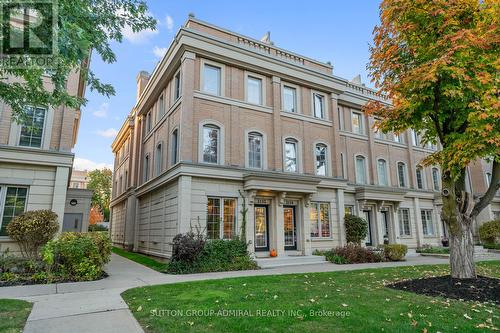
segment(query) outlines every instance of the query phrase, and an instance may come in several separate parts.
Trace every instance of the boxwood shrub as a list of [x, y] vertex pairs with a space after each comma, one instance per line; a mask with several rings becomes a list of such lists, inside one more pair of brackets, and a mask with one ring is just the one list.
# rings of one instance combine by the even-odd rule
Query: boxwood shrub
[[403, 260], [408, 250], [408, 246], [401, 244], [385, 244], [383, 247], [384, 255], [387, 260], [394, 261], [399, 261]]
[[496, 220], [495, 220], [483, 223], [479, 228], [479, 235], [482, 242], [489, 244], [494, 244], [499, 242], [500, 240], [500, 219]]

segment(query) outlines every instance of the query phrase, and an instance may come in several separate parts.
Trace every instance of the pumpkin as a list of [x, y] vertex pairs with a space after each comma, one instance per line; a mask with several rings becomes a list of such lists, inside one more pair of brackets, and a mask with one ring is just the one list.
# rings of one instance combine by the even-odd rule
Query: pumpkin
[[271, 249], [270, 253], [270, 257], [276, 257], [277, 255], [277, 253], [275, 249]]

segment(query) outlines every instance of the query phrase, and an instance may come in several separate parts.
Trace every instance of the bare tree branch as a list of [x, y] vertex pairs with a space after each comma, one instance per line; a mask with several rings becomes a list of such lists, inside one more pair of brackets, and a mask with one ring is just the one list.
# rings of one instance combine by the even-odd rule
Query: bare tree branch
[[479, 199], [471, 213], [471, 217], [475, 217], [489, 204], [494, 197], [496, 193], [500, 188], [500, 164], [496, 159], [493, 163], [491, 180], [489, 187], [482, 197]]

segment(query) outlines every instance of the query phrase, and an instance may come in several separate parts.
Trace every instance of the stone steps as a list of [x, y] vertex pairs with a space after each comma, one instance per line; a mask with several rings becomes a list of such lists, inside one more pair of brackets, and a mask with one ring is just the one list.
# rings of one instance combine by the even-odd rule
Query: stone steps
[[264, 269], [267, 268], [271, 268], [287, 266], [311, 265], [314, 264], [321, 264], [327, 262], [324, 256], [311, 255], [307, 256], [298, 255], [296, 256], [288, 256], [269, 258], [256, 258], [255, 260], [259, 266]]

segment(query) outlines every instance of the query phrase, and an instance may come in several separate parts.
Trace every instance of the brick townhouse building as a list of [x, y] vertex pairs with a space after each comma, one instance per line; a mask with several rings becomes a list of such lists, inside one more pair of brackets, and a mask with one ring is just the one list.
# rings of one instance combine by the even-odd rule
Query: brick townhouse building
[[168, 50], [151, 75], [143, 71], [137, 75], [137, 101], [112, 144], [115, 159], [111, 214], [111, 234], [114, 244], [159, 257], [170, 257], [172, 237], [199, 225], [210, 238], [230, 238], [241, 232], [243, 196], [248, 207], [246, 233], [250, 251], [257, 256], [265, 256], [274, 248], [279, 256], [311, 254], [315, 249], [328, 249], [345, 243], [344, 218], [346, 213], [362, 216], [369, 222], [369, 234], [364, 242], [367, 246], [388, 242], [405, 244], [412, 248], [426, 244], [438, 245], [446, 231], [440, 221], [440, 171], [438, 167], [420, 166], [420, 161], [438, 147], [422, 146], [418, 133], [408, 131], [397, 135], [373, 130], [374, 119], [363, 114], [362, 107], [369, 99], [379, 99], [376, 93], [357, 80], [353, 82], [334, 75], [332, 66], [277, 47], [267, 39], [256, 40], [201, 21], [191, 16], [178, 32]]

